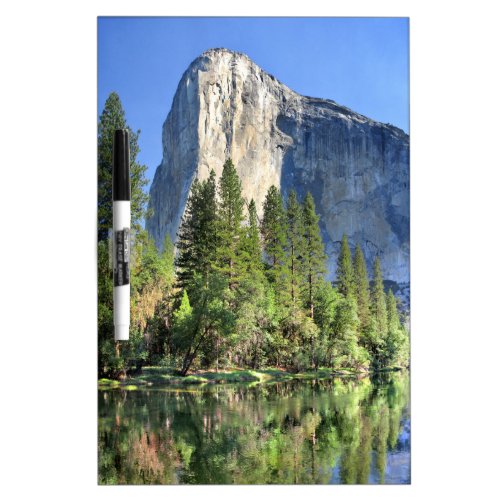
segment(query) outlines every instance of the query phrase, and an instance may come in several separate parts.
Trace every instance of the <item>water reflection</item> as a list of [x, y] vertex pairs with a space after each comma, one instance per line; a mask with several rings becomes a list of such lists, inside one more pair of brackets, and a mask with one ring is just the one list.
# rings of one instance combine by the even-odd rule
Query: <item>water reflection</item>
[[189, 389], [152, 389], [132, 391], [110, 390], [99, 392], [99, 482], [103, 484], [237, 484], [406, 483], [410, 482], [410, 441], [409, 376], [403, 373], [397, 373], [373, 380], [295, 381], [253, 386], [223, 385]]

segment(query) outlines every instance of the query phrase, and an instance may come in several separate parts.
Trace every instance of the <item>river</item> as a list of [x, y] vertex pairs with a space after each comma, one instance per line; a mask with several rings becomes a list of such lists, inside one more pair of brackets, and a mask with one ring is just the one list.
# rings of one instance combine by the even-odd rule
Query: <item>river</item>
[[410, 386], [408, 372], [382, 374], [375, 378], [293, 381], [269, 383], [152, 388], [132, 390], [115, 389], [99, 390], [98, 405], [99, 484], [406, 484], [410, 483]]

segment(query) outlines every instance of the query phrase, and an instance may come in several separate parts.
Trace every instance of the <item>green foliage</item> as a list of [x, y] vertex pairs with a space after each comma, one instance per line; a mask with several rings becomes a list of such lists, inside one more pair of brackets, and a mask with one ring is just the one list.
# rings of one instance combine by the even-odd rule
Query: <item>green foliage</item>
[[241, 273], [245, 276], [250, 276], [261, 275], [263, 271], [262, 252], [260, 237], [259, 224], [256, 205], [254, 200], [252, 199], [248, 206], [248, 221], [247, 226], [243, 228], [243, 234], [241, 248], [243, 269]]
[[231, 159], [228, 159], [224, 165], [218, 188], [219, 198], [219, 203], [217, 209], [217, 224], [216, 228], [217, 232], [217, 267], [227, 279], [229, 284], [229, 288], [234, 290], [241, 275], [243, 263], [242, 250], [242, 242], [244, 234], [244, 229], [242, 229], [244, 200], [241, 195], [241, 182]]
[[303, 211], [303, 232], [304, 238], [303, 261], [303, 271], [306, 284], [304, 288], [305, 296], [305, 303], [311, 318], [314, 319], [315, 297], [316, 293], [321, 285], [326, 270], [325, 263], [327, 258], [320, 232], [319, 223], [319, 216], [316, 214], [314, 200], [310, 192], [308, 192], [304, 200]]
[[116, 378], [121, 374], [124, 368], [124, 362], [116, 350], [114, 339], [113, 306], [113, 291], [112, 270], [109, 263], [109, 249], [107, 241], [99, 241], [98, 246], [98, 356], [99, 376], [105, 376], [111, 378]]
[[289, 194], [285, 209], [279, 190], [273, 186], [267, 192], [260, 228], [254, 199], [246, 205], [241, 193], [241, 183], [234, 164], [228, 159], [218, 182], [213, 170], [207, 179], [193, 182], [176, 243], [177, 254], [174, 260], [174, 246], [167, 236], [160, 252], [144, 230], [137, 229], [132, 247], [130, 341], [116, 344], [113, 339], [113, 288], [107, 241], [98, 242], [98, 266], [99, 376], [111, 379], [133, 376], [134, 385], [148, 383], [139, 372], [146, 365], [158, 365], [170, 370], [169, 374], [153, 375], [161, 382], [177, 379], [173, 370], [184, 377], [190, 372], [195, 372], [192, 381], [229, 380], [226, 376], [196, 375], [196, 370], [219, 370], [233, 367], [259, 369], [270, 365], [297, 373], [311, 369], [318, 375], [322, 369], [356, 371], [409, 365], [409, 337], [402, 325], [394, 294], [385, 295], [379, 259], [375, 262], [373, 284], [370, 292], [364, 256], [358, 245], [352, 262], [347, 237], [343, 236], [337, 271], [337, 289], [324, 278], [326, 257], [312, 195], [308, 192], [302, 205], [293, 189]]
[[[339, 378], [300, 384], [292, 380], [270, 385], [256, 383], [269, 373], [280, 374], [279, 370], [259, 372], [242, 370], [232, 373], [203, 372], [183, 379], [193, 383], [188, 391], [181, 386], [172, 390], [129, 392], [118, 390], [99, 390], [98, 467], [99, 484], [206, 484], [210, 483], [291, 484], [304, 483], [329, 484], [335, 468], [334, 480], [349, 483], [367, 483], [374, 480], [382, 481], [387, 456], [397, 449], [397, 438], [409, 420], [408, 408], [410, 396], [409, 376], [403, 373], [392, 373], [383, 378]], [[208, 381], [235, 382], [247, 380], [249, 384], [219, 386], [212, 384], [200, 388], [196, 386]], [[392, 470], [393, 474], [404, 470], [410, 480], [405, 462], [401, 468]], [[317, 377], [323, 374], [319, 372], [310, 374]]]
[[275, 290], [279, 290], [283, 288], [283, 277], [286, 258], [285, 247], [286, 249], [286, 216], [280, 192], [275, 186], [271, 186], [268, 191], [264, 204], [264, 208], [261, 229], [263, 244], [267, 265], [267, 275], [270, 282], [275, 286]]
[[238, 342], [234, 352], [233, 362], [256, 369], [266, 365], [268, 359], [266, 349], [269, 343], [273, 326], [274, 302], [274, 296], [271, 289], [261, 273], [241, 281], [236, 300], [236, 324], [235, 328]]
[[387, 295], [387, 307], [388, 329], [385, 353], [385, 364], [388, 366], [393, 366], [406, 367], [409, 360], [409, 339], [407, 333], [401, 324], [400, 318], [397, 308], [397, 301], [391, 289]]
[[186, 290], [184, 290], [181, 302], [179, 307], [173, 314], [173, 339], [176, 347], [181, 351], [187, 350], [190, 344], [190, 339], [191, 333], [195, 325], [194, 323], [193, 310], [190, 304], [188, 295]]
[[372, 299], [371, 304], [371, 312], [375, 322], [376, 328], [381, 339], [385, 339], [387, 332], [387, 311], [385, 295], [381, 269], [380, 264], [380, 258], [376, 256], [374, 267], [373, 281], [371, 295]]
[[347, 236], [344, 234], [342, 238], [341, 247], [337, 263], [337, 280], [339, 292], [345, 297], [354, 296], [355, 290], [354, 270], [352, 263], [351, 254], [348, 242]]
[[163, 359], [166, 345], [169, 341], [171, 335], [170, 326], [170, 318], [172, 307], [174, 281], [175, 281], [173, 246], [169, 236], [166, 237], [163, 246], [163, 250], [159, 252], [153, 241], [145, 232], [140, 232], [132, 249], [133, 263], [131, 271], [131, 338], [135, 344], [135, 354], [142, 362], [134, 364], [137, 369], [146, 362], [151, 363], [158, 363]]
[[318, 328], [311, 318], [307, 316], [304, 310], [296, 305], [292, 305], [280, 323], [284, 342], [280, 358], [282, 364], [296, 371], [304, 370], [306, 366], [312, 366], [312, 361], [314, 341], [318, 335]]
[[216, 190], [215, 172], [211, 170], [209, 179], [201, 181], [195, 179], [193, 183], [185, 211], [178, 233], [176, 245], [178, 252], [176, 263], [179, 286], [189, 291], [193, 288], [195, 281], [195, 274], [201, 274], [207, 283], [215, 262], [218, 243], [217, 228], [217, 213]]
[[316, 289], [314, 298], [315, 306], [314, 322], [319, 327], [318, 338], [315, 344], [315, 353], [314, 362], [315, 366], [333, 366], [333, 346], [332, 342], [334, 321], [337, 314], [337, 307], [342, 297], [336, 288], [334, 288], [330, 282], [322, 280], [318, 284]]
[[334, 363], [335, 368], [367, 368], [369, 361], [368, 354], [364, 348], [359, 345], [357, 332], [359, 324], [356, 302], [353, 296], [349, 295], [346, 297], [342, 297], [337, 306], [335, 317], [333, 323], [333, 336], [332, 340]]
[[354, 272], [355, 294], [357, 302], [358, 317], [359, 317], [361, 331], [366, 331], [370, 323], [370, 300], [369, 283], [365, 260], [361, 247], [357, 244], [355, 249], [354, 262]]
[[[114, 92], [109, 95], [99, 120], [98, 129], [98, 354], [99, 374], [114, 377], [124, 376], [131, 367], [139, 368], [148, 357], [145, 346], [147, 342], [144, 336], [146, 321], [154, 316], [152, 311], [162, 298], [155, 287], [161, 286], [163, 290], [168, 289], [173, 279], [174, 273], [172, 262], [168, 265], [168, 259], [161, 263], [153, 262], [157, 259], [156, 250], [141, 228], [141, 222], [147, 213], [146, 206], [148, 199], [145, 189], [147, 182], [145, 176], [146, 166], [137, 163], [137, 156], [140, 150], [138, 143], [140, 131], [134, 132], [129, 129], [131, 192], [131, 228], [133, 233], [131, 282], [133, 294], [132, 298], [130, 339], [128, 343], [119, 344], [114, 341], [112, 271], [109, 259], [108, 233], [112, 226], [112, 164], [114, 131], [118, 128], [128, 128], [124, 112], [118, 95]], [[143, 307], [134, 308], [134, 299], [136, 306], [138, 299]], [[140, 263], [144, 252], [146, 261], [141, 267]]]
[[302, 209], [295, 191], [291, 190], [288, 196], [286, 214], [286, 265], [284, 268], [284, 274], [286, 278], [286, 297], [289, 306], [297, 306], [301, 307], [304, 285], [303, 258], [305, 249], [303, 217]]
[[[195, 274], [193, 291], [191, 293], [191, 302], [192, 312], [188, 318], [192, 318], [182, 323], [182, 343], [179, 347], [183, 354], [183, 360], [180, 374], [185, 375], [193, 363], [201, 353], [211, 362], [214, 355], [218, 357], [224, 355], [224, 350], [230, 347], [233, 340], [233, 336], [235, 321], [234, 315], [226, 305], [226, 296], [228, 292], [228, 280], [218, 272], [210, 273], [207, 283], [204, 276]], [[174, 339], [180, 339], [177, 334]]]
[[145, 191], [148, 182], [145, 176], [147, 167], [138, 163], [137, 158], [139, 151], [139, 141], [140, 129], [136, 133], [130, 129], [127, 124], [124, 111], [118, 93], [112, 92], [106, 100], [98, 125], [98, 240], [102, 241], [108, 239], [108, 232], [112, 227], [112, 167], [114, 130], [127, 128], [129, 132], [130, 164], [131, 194], [131, 225], [133, 230], [139, 231], [141, 227], [141, 222], [147, 214], [146, 208], [148, 200], [148, 196]]

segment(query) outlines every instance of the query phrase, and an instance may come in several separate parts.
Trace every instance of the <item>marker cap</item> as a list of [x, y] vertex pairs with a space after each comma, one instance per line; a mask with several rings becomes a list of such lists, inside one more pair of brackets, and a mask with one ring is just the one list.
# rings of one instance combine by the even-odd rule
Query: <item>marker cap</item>
[[129, 134], [127, 129], [117, 129], [114, 134], [113, 153], [113, 201], [130, 201], [130, 176], [129, 153]]

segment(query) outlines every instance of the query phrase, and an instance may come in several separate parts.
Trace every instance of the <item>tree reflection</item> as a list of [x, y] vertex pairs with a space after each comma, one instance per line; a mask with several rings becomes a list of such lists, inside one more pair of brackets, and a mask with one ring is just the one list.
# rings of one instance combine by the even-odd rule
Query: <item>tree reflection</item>
[[295, 381], [253, 386], [219, 385], [206, 388], [130, 391], [113, 390], [99, 392], [99, 482], [103, 484], [272, 484], [319, 484], [332, 482], [353, 483], [386, 482], [387, 453], [397, 452], [402, 425], [409, 419], [409, 382], [407, 373], [396, 373], [381, 379], [340, 380], [303, 382]]

